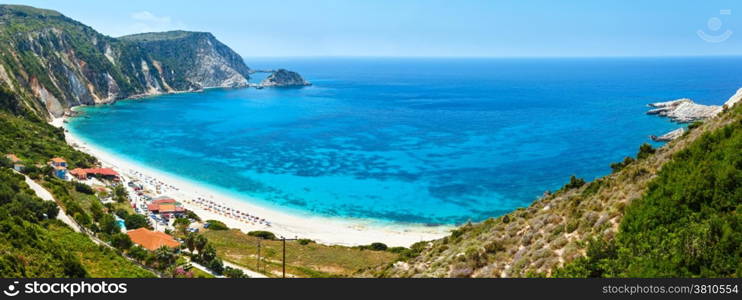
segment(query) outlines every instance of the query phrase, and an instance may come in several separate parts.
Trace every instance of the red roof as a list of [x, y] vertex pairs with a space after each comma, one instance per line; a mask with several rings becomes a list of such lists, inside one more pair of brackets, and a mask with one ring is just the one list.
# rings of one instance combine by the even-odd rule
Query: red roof
[[70, 172], [74, 175], [85, 175], [90, 174], [106, 176], [120, 176], [117, 172], [110, 168], [99, 168], [83, 169], [77, 168], [73, 170]]
[[20, 161], [20, 160], [16, 155], [12, 154], [8, 154], [7, 153], [6, 158], [10, 159], [13, 163], [16, 163]]
[[151, 204], [148, 205], [148, 211], [157, 211], [160, 213], [170, 213], [185, 212], [185, 208], [180, 206], [175, 199], [163, 197], [158, 199], [153, 200]]
[[161, 199], [156, 199], [151, 203], [159, 205], [164, 204], [172, 204], [176, 203], [176, 200], [169, 198], [159, 198]]
[[127, 233], [133, 242], [145, 248], [153, 251], [163, 246], [166, 246], [172, 248], [178, 247], [181, 244], [171, 236], [161, 232], [153, 231], [149, 230], [145, 228], [141, 228], [133, 230], [127, 232]]
[[56, 163], [58, 163], [67, 162], [64, 159], [57, 157], [53, 158], [50, 160]]
[[97, 168], [95, 169], [87, 169], [88, 174], [89, 173], [92, 173], [97, 175], [110, 176], [119, 176], [119, 174], [117, 172], [110, 168]]
[[87, 172], [84, 170], [86, 169], [76, 168], [72, 170], [71, 169], [70, 174], [78, 176], [87, 175]]

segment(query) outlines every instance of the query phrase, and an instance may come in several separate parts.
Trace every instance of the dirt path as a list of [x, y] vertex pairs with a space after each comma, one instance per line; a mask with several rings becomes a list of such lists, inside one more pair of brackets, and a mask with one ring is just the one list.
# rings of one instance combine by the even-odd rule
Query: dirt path
[[[34, 181], [29, 178], [29, 177], [24, 175], [25, 177], [25, 181], [36, 194], [40, 199], [47, 201], [55, 201], [52, 195], [45, 189], [40, 185]], [[77, 224], [73, 221], [71, 217], [69, 216], [60, 208], [57, 217], [57, 219], [65, 223], [76, 232], [80, 233], [81, 231]]]

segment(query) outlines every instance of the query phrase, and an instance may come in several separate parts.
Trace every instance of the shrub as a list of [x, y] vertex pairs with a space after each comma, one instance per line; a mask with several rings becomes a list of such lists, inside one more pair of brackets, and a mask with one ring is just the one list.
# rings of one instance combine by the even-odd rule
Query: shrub
[[376, 242], [373, 243], [368, 245], [357, 246], [359, 247], [356, 247], [362, 250], [363, 250], [384, 251], [388, 249], [387, 245], [382, 243]]
[[375, 242], [369, 245], [369, 249], [376, 251], [384, 251], [388, 249], [387, 245], [383, 243], [377, 242]]
[[510, 222], [510, 218], [509, 215], [506, 215], [502, 217], [502, 222], [506, 224]]
[[582, 186], [586, 183], [584, 179], [576, 177], [577, 176], [572, 175], [570, 178], [570, 180], [563, 188], [563, 190], [566, 190], [578, 188]]
[[128, 211], [122, 208], [120, 208], [115, 210], [115, 215], [119, 217], [120, 218], [125, 220], [129, 215]]
[[386, 250], [389, 252], [393, 253], [400, 254], [404, 252], [409, 251], [410, 249], [403, 247], [400, 246], [396, 247], [390, 247]]
[[191, 219], [195, 220], [199, 222], [201, 221], [201, 218], [194, 212], [189, 210], [189, 211], [186, 212], [186, 216]]
[[118, 249], [124, 250], [128, 249], [132, 247], [133, 243], [130, 238], [127, 234], [120, 233], [114, 234], [111, 238], [111, 245]]
[[187, 226], [190, 225], [191, 221], [187, 218], [178, 218], [174, 221], [173, 225], [175, 226], [179, 225], [183, 225]]
[[228, 266], [224, 269], [223, 275], [229, 278], [249, 278], [242, 270], [233, 268], [232, 268]]
[[565, 226], [565, 229], [566, 233], [570, 233], [574, 232], [575, 228], [576, 230], [579, 224], [579, 220], [577, 219], [570, 219]]
[[495, 253], [504, 250], [505, 248], [500, 240], [493, 240], [485, 245], [484, 247], [486, 252], [494, 254]]
[[128, 254], [130, 257], [136, 260], [141, 262], [145, 261], [148, 257], [149, 256], [149, 252], [145, 249], [140, 246], [134, 246], [129, 249]]
[[83, 212], [80, 212], [74, 215], [74, 217], [75, 221], [79, 224], [83, 226], [87, 226], [91, 224], [91, 219], [89, 215]]
[[13, 167], [13, 164], [11, 160], [3, 156], [1, 157], [0, 158], [0, 167], [11, 168]]
[[132, 229], [136, 229], [144, 227], [147, 227], [149, 224], [145, 216], [137, 214], [131, 214], [133, 215], [129, 215], [124, 219], [126, 228], [130, 230]]
[[90, 195], [92, 195], [94, 194], [94, 190], [89, 186], [86, 184], [78, 182], [76, 182], [74, 183], [75, 189], [76, 191], [82, 193]]
[[626, 167], [635, 161], [632, 157], [628, 157], [628, 156], [622, 161], [623, 162], [613, 163], [609, 166], [613, 169], [612, 170], [614, 173], [619, 171]]
[[299, 239], [298, 242], [301, 245], [307, 245], [311, 243], [314, 243], [314, 241], [310, 239]]
[[224, 271], [224, 267], [223, 263], [220, 259], [216, 258], [215, 258], [211, 260], [209, 264], [209, 269], [210, 269], [216, 274], [221, 276]]
[[639, 151], [637, 155], [637, 159], [641, 160], [646, 158], [650, 156], [656, 152], [656, 148], [655, 150], [650, 144], [646, 143], [645, 143], [640, 146]]
[[42, 205], [42, 210], [48, 219], [55, 219], [59, 213], [59, 209], [56, 203], [52, 201], [44, 201]]
[[106, 214], [101, 217], [100, 223], [99, 221], [100, 227], [99, 225], [101, 233], [110, 234], [118, 233], [120, 232], [120, 228], [118, 223], [112, 215]]
[[128, 193], [125, 188], [121, 185], [119, 184], [114, 187], [113, 194], [116, 201], [120, 203], [124, 202], [129, 199], [128, 198]]
[[206, 222], [208, 225], [208, 229], [213, 230], [228, 230], [229, 228], [227, 225], [220, 221], [216, 220], [207, 220]]
[[247, 233], [249, 234], [247, 235], [252, 236], [260, 238], [269, 240], [273, 240], [276, 239], [276, 235], [271, 232], [267, 231], [251, 231]]

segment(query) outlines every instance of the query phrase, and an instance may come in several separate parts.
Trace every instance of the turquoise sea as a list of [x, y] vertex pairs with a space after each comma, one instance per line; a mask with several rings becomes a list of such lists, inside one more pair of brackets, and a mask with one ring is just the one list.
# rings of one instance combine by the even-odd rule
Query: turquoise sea
[[359, 218], [398, 223], [451, 224], [480, 220], [527, 206], [545, 191], [559, 189], [572, 174], [589, 180], [610, 173], [609, 164], [636, 153], [640, 143], [649, 142], [648, 135], [659, 135], [681, 126], [658, 117], [645, 115], [646, 103], [689, 97], [702, 104], [721, 104], [742, 85], [742, 58], [732, 57], [705, 58], [464, 59], [337, 58], [247, 59], [248, 65], [254, 69], [287, 68], [298, 72], [315, 85], [303, 88], [211, 89], [201, 93], [173, 94], [83, 108], [84, 115], [69, 122], [70, 130], [97, 146], [150, 167], [257, 201], [262, 205], [300, 213]]

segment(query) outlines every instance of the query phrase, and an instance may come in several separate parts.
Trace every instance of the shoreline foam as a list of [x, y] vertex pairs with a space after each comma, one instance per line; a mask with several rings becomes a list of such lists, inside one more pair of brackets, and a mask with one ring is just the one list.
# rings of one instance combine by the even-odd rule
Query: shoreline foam
[[[136, 178], [135, 172], [157, 179], [167, 185], [176, 187], [178, 191], [163, 193], [181, 202], [185, 208], [193, 211], [204, 220], [212, 219], [222, 221], [231, 228], [239, 229], [244, 232], [256, 230], [266, 230], [288, 238], [307, 238], [323, 244], [351, 246], [366, 245], [375, 242], [381, 242], [391, 246], [409, 246], [416, 242], [437, 239], [447, 235], [455, 227], [446, 225], [434, 226], [396, 224], [382, 225], [372, 220], [334, 218], [315, 216], [301, 216], [279, 211], [235, 198], [222, 192], [213, 190], [182, 178], [152, 168], [109, 152], [80, 138], [67, 129], [65, 135], [67, 143], [79, 150], [94, 156], [106, 167], [111, 167], [127, 178]], [[208, 211], [185, 200], [196, 199], [200, 197], [219, 202], [228, 207], [240, 210], [270, 221], [272, 226], [249, 224]], [[56, 127], [64, 127], [64, 118], [56, 118], [50, 123]]]

